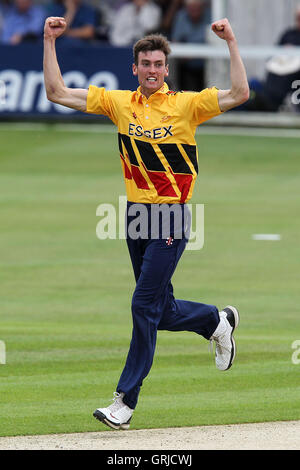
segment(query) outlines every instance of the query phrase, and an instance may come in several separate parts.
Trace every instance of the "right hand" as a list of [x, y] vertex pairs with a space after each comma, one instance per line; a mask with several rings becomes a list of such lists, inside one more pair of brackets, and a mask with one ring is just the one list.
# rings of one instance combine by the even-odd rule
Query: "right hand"
[[63, 17], [48, 17], [45, 22], [44, 29], [44, 38], [47, 39], [56, 39], [64, 33], [67, 27], [67, 23]]
[[216, 21], [212, 24], [211, 28], [216, 35], [220, 38], [227, 41], [235, 40], [235, 37], [230, 24], [227, 18], [225, 18], [220, 20]]

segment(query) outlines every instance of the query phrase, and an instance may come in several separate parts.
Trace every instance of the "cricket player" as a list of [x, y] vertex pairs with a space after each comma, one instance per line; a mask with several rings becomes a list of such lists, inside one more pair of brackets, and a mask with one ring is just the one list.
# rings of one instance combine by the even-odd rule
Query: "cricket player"
[[[128, 429], [139, 396], [140, 388], [152, 365], [158, 330], [181, 331], [192, 331], [215, 343], [215, 355], [216, 367], [221, 370], [229, 370], [235, 357], [235, 344], [233, 333], [239, 322], [239, 313], [236, 307], [228, 306], [219, 311], [216, 306], [176, 299], [173, 294], [171, 279], [188, 240], [184, 227], [179, 227], [174, 217], [170, 217], [169, 229], [164, 234], [162, 228], [164, 217], [158, 218], [156, 236], [152, 236], [153, 228], [152, 210], [158, 207], [175, 207], [181, 215], [192, 194], [198, 170], [198, 156], [194, 137], [197, 126], [209, 119], [244, 103], [249, 97], [249, 89], [245, 69], [239, 53], [236, 39], [228, 20], [224, 19], [212, 23], [212, 31], [220, 38], [226, 41], [229, 49], [231, 65], [231, 89], [221, 90], [214, 87], [194, 92], [175, 92], [169, 90], [165, 80], [169, 73], [168, 60], [170, 49], [168, 42], [163, 36], [155, 34], [141, 39], [134, 45], [134, 61], [131, 72], [138, 78], [139, 86], [136, 91], [108, 90], [90, 85], [88, 90], [67, 88], [64, 83], [56, 57], [55, 41], [67, 28], [65, 18], [51, 17], [46, 19], [44, 31], [44, 75], [47, 97], [51, 101], [83, 112], [106, 115], [118, 127], [118, 142], [128, 201], [126, 217], [127, 227], [127, 242], [136, 282], [136, 286], [132, 300], [132, 314], [133, 324], [132, 337], [126, 362], [110, 406], [94, 411], [94, 417], [114, 429]], [[133, 236], [129, 229], [141, 211], [141, 204], [148, 217], [137, 220], [141, 227], [140, 236]]]

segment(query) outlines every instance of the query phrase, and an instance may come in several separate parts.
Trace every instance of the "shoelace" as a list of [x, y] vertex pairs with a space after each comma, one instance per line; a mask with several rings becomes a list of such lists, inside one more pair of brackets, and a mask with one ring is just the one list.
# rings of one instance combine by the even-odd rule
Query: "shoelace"
[[117, 392], [113, 392], [113, 396], [112, 400], [113, 402], [109, 407], [111, 411], [115, 411], [121, 408], [122, 404], [121, 403], [122, 398], [120, 393]]
[[113, 392], [113, 397], [112, 401], [114, 402], [119, 398], [121, 397], [121, 394], [117, 392]]

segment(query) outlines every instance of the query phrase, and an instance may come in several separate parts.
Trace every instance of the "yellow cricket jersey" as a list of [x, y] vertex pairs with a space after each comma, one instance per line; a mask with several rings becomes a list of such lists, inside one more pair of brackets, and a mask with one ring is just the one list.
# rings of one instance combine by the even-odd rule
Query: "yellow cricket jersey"
[[119, 148], [125, 181], [128, 201], [140, 203], [185, 203], [191, 198], [195, 181], [198, 171], [198, 154], [194, 136], [197, 126], [207, 120], [221, 113], [218, 102], [217, 94], [218, 90], [214, 87], [206, 89], [200, 92], [170, 92], [166, 82], [163, 87], [147, 98], [141, 94], [140, 87], [135, 91], [113, 90], [109, 91], [90, 85], [87, 100], [87, 113], [107, 115], [118, 128], [118, 136]]

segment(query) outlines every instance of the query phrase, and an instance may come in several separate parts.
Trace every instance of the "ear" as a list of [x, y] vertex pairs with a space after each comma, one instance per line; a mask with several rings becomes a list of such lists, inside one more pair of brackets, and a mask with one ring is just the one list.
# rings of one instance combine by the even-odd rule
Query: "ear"
[[136, 76], [138, 75], [137, 67], [135, 63], [133, 63], [132, 68], [133, 75]]
[[167, 63], [165, 70], [165, 74], [164, 75], [165, 77], [169, 76], [169, 66]]

